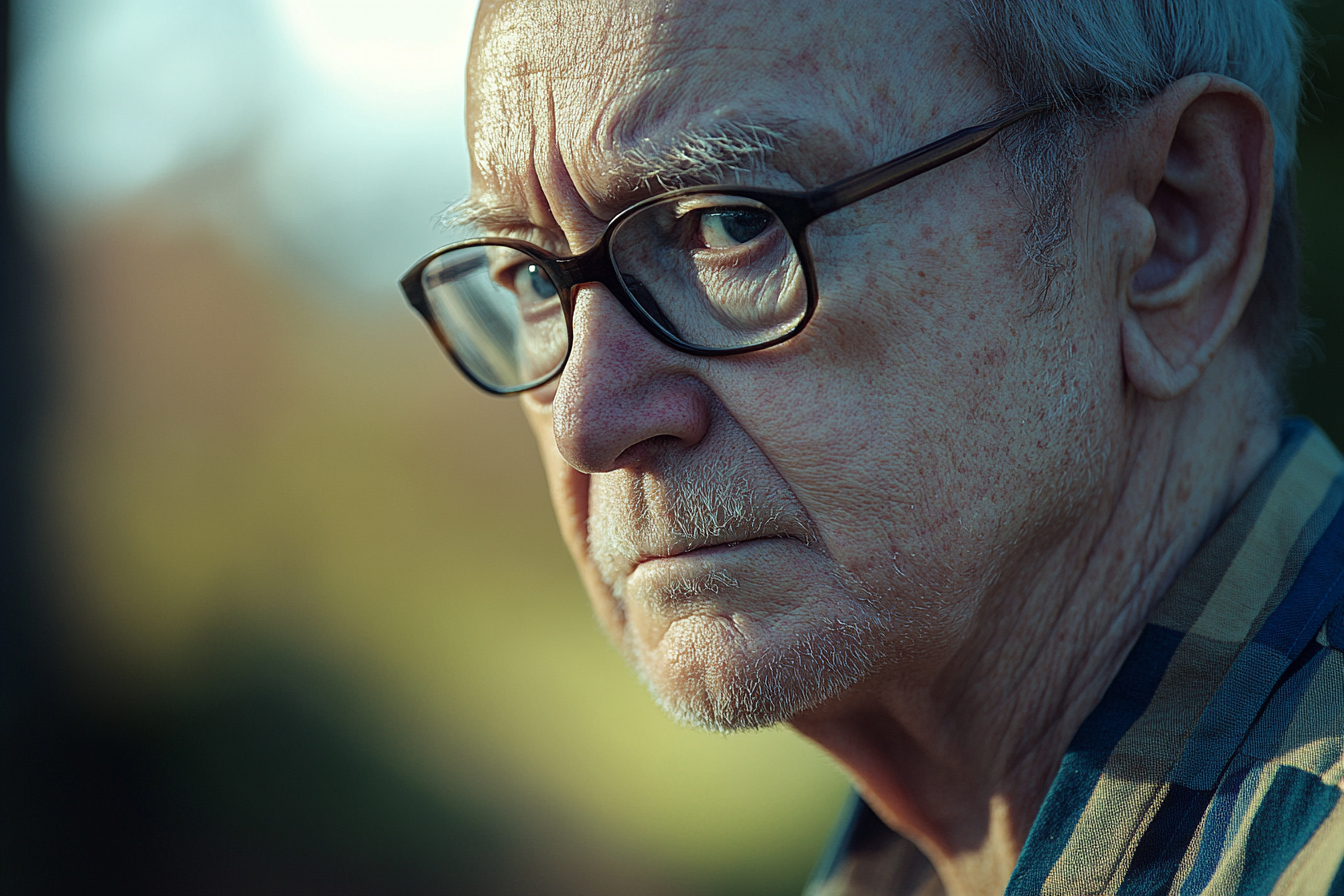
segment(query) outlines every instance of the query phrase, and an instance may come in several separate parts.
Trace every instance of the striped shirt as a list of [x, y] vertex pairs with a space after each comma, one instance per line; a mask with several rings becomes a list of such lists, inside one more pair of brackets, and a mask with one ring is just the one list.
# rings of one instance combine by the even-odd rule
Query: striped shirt
[[[1106, 694], [1078, 731], [1031, 829], [1007, 889], [1007, 896], [1111, 894], [1344, 896], [1344, 512], [1344, 461], [1322, 432], [1305, 420], [1286, 421], [1280, 450], [1161, 600]], [[807, 890], [808, 896], [940, 896], [944, 891], [930, 864], [910, 842], [889, 830], [854, 796]]]

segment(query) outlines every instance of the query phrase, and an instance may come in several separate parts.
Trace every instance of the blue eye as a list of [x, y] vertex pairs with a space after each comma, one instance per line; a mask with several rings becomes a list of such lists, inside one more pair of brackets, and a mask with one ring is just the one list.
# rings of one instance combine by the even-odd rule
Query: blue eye
[[556, 289], [540, 266], [533, 264], [519, 266], [515, 275], [515, 291], [521, 297], [525, 297], [535, 300], [543, 300], [548, 299], [556, 295]]
[[707, 211], [700, 216], [700, 236], [707, 247], [718, 249], [732, 248], [747, 243], [764, 233], [775, 220], [773, 215], [760, 209], [739, 207]]

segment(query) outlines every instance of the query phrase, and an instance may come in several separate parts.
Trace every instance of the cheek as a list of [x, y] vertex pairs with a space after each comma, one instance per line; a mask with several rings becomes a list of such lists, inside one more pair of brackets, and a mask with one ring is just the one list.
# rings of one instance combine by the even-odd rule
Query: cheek
[[550, 403], [529, 394], [521, 398], [524, 415], [537, 442], [548, 484], [550, 495], [562, 537], [576, 565], [600, 621], [612, 637], [619, 641], [624, 622], [621, 610], [590, 560], [587, 548], [587, 527], [589, 492], [589, 477], [573, 468], [563, 460], [555, 444]]
[[[763, 367], [748, 396], [733, 402], [749, 431], [804, 504], [835, 559], [848, 569], [893, 588], [909, 588], [913, 578], [924, 588], [956, 593], [989, 582], [1000, 570], [1004, 546], [1056, 538], [1060, 520], [1087, 498], [1082, 493], [1094, 479], [1087, 446], [1097, 443], [1099, 404], [1088, 397], [1106, 393], [1104, 356], [1096, 339], [1097, 325], [1081, 308], [1056, 316], [1031, 313], [1031, 287], [991, 265], [955, 276], [932, 269], [932, 258], [918, 257], [890, 272], [857, 266], [849, 279], [832, 278], [832, 289], [787, 365]], [[984, 256], [982, 241], [993, 233], [947, 247], [941, 264], [965, 251]]]
[[525, 417], [536, 441], [546, 476], [550, 495], [562, 536], [571, 551], [586, 541], [587, 496], [586, 477], [568, 465], [562, 458], [555, 443], [550, 402], [541, 402], [530, 394], [522, 397], [521, 402]]

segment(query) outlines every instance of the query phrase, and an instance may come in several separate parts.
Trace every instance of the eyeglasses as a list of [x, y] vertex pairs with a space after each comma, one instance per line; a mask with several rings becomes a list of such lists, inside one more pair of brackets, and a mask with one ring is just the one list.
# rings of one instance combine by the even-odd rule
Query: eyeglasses
[[526, 241], [502, 238], [473, 239], [440, 249], [417, 262], [399, 281], [404, 294], [466, 377], [490, 393], [510, 394], [541, 386], [561, 374], [571, 350], [574, 300], [580, 286], [597, 283], [605, 287], [648, 332], [668, 346], [693, 355], [712, 356], [742, 353], [776, 345], [800, 333], [814, 313], [817, 302], [816, 276], [806, 236], [807, 226], [821, 217], [954, 160], [982, 146], [1003, 129], [1046, 108], [1031, 106], [952, 134], [881, 165], [812, 191], [796, 192], [728, 186], [697, 186], [665, 193], [634, 204], [614, 217], [594, 246], [578, 256], [560, 257]]

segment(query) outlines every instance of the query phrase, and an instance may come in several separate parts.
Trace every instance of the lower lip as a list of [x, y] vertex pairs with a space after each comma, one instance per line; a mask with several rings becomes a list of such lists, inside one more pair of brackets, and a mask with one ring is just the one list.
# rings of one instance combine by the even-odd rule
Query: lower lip
[[723, 607], [739, 605], [785, 569], [795, 568], [799, 559], [791, 549], [799, 546], [797, 540], [782, 536], [753, 539], [704, 547], [671, 556], [651, 558], [636, 564], [624, 581], [626, 598], [666, 612], [673, 612], [672, 607], [702, 606]]

